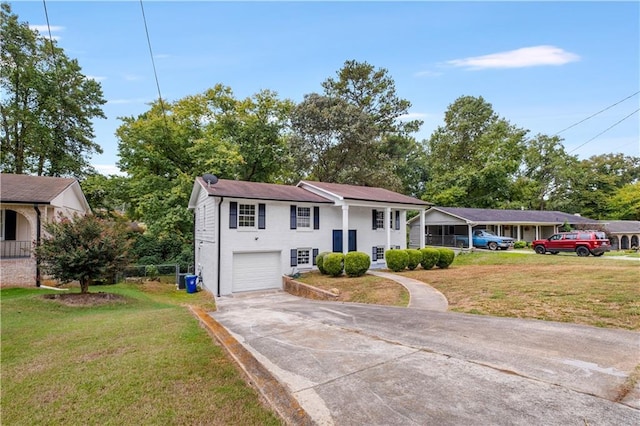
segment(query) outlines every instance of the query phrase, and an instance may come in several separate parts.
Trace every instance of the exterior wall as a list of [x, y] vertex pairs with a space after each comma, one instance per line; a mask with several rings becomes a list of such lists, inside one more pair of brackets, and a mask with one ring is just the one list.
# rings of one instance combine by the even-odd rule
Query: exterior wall
[[1, 265], [0, 270], [0, 288], [11, 287], [19, 287], [36, 286], [36, 267], [35, 258], [31, 257], [32, 258], [7, 259], [3, 259], [0, 261]]
[[[195, 252], [196, 274], [201, 273], [203, 284], [212, 293], [217, 294], [218, 278], [218, 245], [217, 236], [219, 220], [221, 234], [219, 243], [221, 247], [220, 258], [220, 295], [232, 294], [233, 259], [234, 253], [280, 252], [282, 275], [288, 274], [295, 270], [313, 269], [311, 267], [291, 266], [290, 249], [306, 249], [331, 252], [333, 248], [333, 230], [342, 230], [342, 207], [328, 204], [320, 204], [249, 200], [230, 198], [224, 198], [220, 206], [220, 218], [218, 218], [218, 204], [221, 198], [207, 196], [205, 191], [201, 191], [194, 208], [195, 216]], [[350, 207], [348, 230], [356, 230], [357, 240], [357, 250], [371, 255], [373, 246], [387, 246], [387, 229], [372, 230], [372, 207]], [[241, 204], [256, 204], [256, 216], [259, 202], [265, 204], [265, 229], [251, 228], [229, 229], [230, 202]], [[313, 229], [313, 216], [310, 228], [290, 229], [290, 213], [291, 205], [314, 208], [319, 207], [319, 229]], [[406, 211], [400, 210], [400, 230], [390, 230], [390, 246], [406, 248]], [[385, 225], [389, 227], [389, 218], [385, 216]], [[382, 205], [375, 208], [379, 210], [385, 209]], [[348, 245], [347, 238], [343, 238], [343, 243]], [[395, 225], [395, 210], [392, 210], [394, 219]], [[385, 263], [382, 259], [376, 263]]]

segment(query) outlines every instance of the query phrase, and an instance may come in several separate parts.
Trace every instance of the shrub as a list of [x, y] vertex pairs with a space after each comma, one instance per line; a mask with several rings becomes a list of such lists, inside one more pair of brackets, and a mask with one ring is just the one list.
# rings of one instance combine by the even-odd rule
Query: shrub
[[145, 268], [145, 274], [149, 279], [154, 280], [158, 277], [159, 273], [157, 266], [153, 265], [147, 265]]
[[371, 264], [370, 258], [368, 254], [360, 252], [350, 252], [345, 255], [344, 262], [344, 266], [345, 272], [348, 276], [353, 277], [358, 277], [364, 275], [369, 268]]
[[437, 263], [440, 257], [440, 253], [438, 249], [429, 247], [425, 247], [420, 250], [422, 256], [421, 263], [422, 267], [427, 270], [433, 268]]
[[328, 275], [336, 277], [341, 275], [344, 267], [344, 255], [341, 253], [327, 253], [323, 258], [323, 267]]
[[436, 265], [439, 268], [444, 269], [449, 267], [453, 261], [455, 257], [455, 253], [452, 249], [446, 248], [439, 248], [438, 250], [440, 255]]
[[408, 263], [408, 254], [403, 250], [385, 250], [385, 256], [387, 267], [393, 271], [396, 272], [403, 270], [407, 267]]
[[324, 256], [330, 253], [331, 252], [320, 252], [316, 257], [316, 265], [321, 274], [327, 275], [327, 272], [324, 267]]
[[415, 249], [406, 249], [405, 252], [407, 253], [408, 257], [408, 263], [407, 265], [408, 269], [413, 270], [421, 263], [422, 258], [422, 254], [419, 250]]
[[514, 244], [514, 248], [516, 249], [520, 249], [528, 247], [527, 246], [527, 242], [525, 241], [516, 241]]

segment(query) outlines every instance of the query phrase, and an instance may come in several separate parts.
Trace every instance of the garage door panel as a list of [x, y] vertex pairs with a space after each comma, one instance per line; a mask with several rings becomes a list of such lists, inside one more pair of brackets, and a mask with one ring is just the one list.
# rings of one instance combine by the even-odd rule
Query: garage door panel
[[281, 260], [281, 256], [280, 252], [253, 252], [249, 253], [233, 253], [232, 291], [237, 292], [269, 289], [282, 288]]

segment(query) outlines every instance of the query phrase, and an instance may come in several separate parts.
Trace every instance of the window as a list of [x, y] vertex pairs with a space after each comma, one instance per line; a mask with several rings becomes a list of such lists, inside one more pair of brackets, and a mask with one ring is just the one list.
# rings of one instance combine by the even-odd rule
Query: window
[[311, 259], [310, 255], [311, 253], [311, 249], [306, 248], [304, 249], [298, 249], [297, 252], [297, 265], [300, 266], [307, 266], [311, 265]]
[[255, 211], [255, 205], [245, 204], [239, 204], [238, 225], [240, 227], [255, 227], [256, 212]]
[[383, 246], [377, 246], [376, 249], [376, 254], [377, 260], [383, 260], [384, 258], [385, 247]]
[[297, 228], [311, 228], [311, 207], [297, 207], [297, 217], [296, 222]]
[[385, 212], [381, 210], [377, 210], [376, 213], [376, 229], [384, 229], [384, 214]]

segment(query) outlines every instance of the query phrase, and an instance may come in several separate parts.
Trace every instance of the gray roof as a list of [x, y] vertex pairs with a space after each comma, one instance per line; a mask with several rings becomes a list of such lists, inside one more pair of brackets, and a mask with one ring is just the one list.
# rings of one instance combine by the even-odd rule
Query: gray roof
[[555, 224], [562, 224], [565, 222], [572, 224], [595, 224], [600, 223], [596, 220], [590, 219], [582, 216], [556, 211], [518, 210], [481, 209], [477, 208], [442, 207], [432, 207], [432, 209], [444, 212], [451, 215], [456, 216], [471, 222], [478, 223], [499, 223], [503, 224], [510, 223], [527, 223], [532, 224], [536, 223]]
[[405, 204], [425, 207], [432, 204], [416, 198], [408, 196], [382, 188], [376, 187], [370, 187], [313, 181], [302, 181], [297, 185], [302, 186], [307, 185], [321, 190], [327, 193], [333, 194], [344, 199], [351, 200], [381, 202], [396, 204]]
[[0, 176], [0, 200], [4, 203], [33, 203], [48, 204], [67, 188], [76, 182], [76, 179], [71, 178], [51, 177], [1, 173]]
[[640, 234], [640, 221], [614, 220], [606, 221], [608, 220], [600, 221], [604, 226], [607, 231], [611, 233], [621, 233]]
[[208, 185], [201, 176], [196, 179], [211, 196], [228, 197], [246, 199], [268, 200], [298, 202], [323, 203], [332, 203], [332, 201], [301, 188], [294, 186], [233, 180], [220, 179], [214, 184]]

